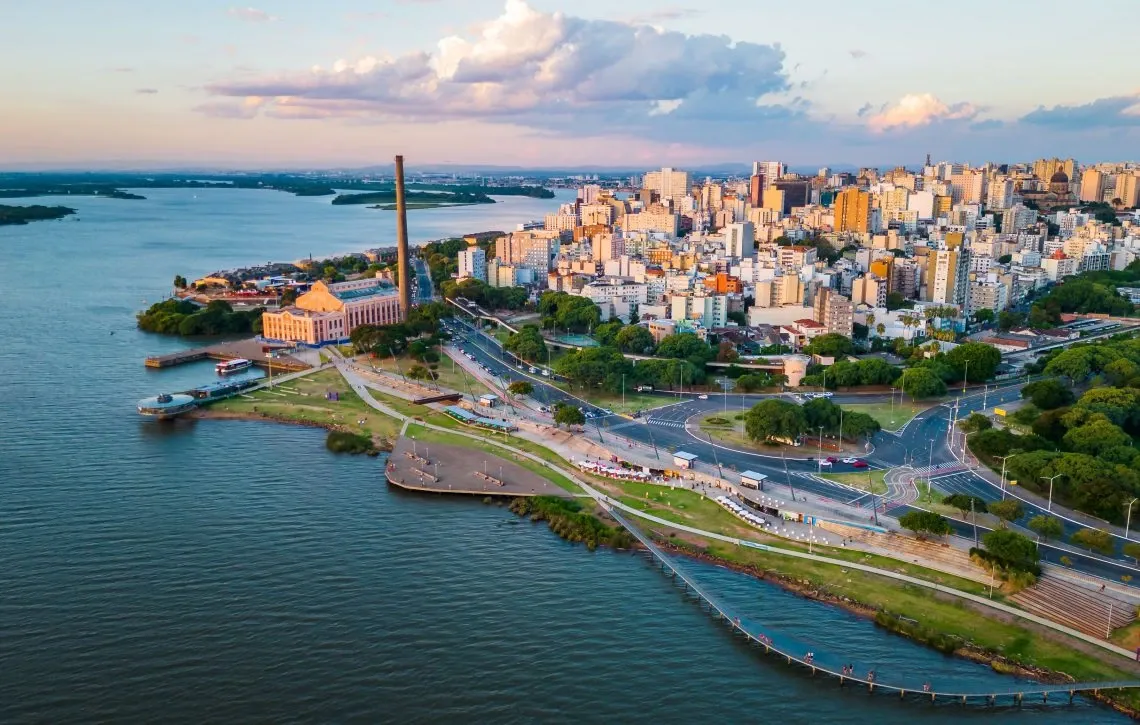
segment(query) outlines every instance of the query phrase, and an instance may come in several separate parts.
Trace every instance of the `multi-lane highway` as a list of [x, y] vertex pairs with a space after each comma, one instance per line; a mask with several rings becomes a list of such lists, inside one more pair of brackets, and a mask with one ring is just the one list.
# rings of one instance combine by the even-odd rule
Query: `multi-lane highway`
[[[743, 450], [713, 441], [701, 433], [697, 422], [706, 415], [725, 410], [729, 419], [771, 395], [710, 394], [702, 400], [697, 393], [655, 393], [661, 404], [636, 419], [615, 415], [551, 384], [538, 366], [535, 373], [503, 349], [498, 341], [467, 321], [456, 318], [465, 339], [459, 346], [506, 385], [515, 380], [528, 380], [535, 388], [533, 398], [547, 406], [560, 402], [572, 403], [591, 415], [585, 433], [592, 438], [600, 428], [604, 438], [614, 434], [659, 451], [662, 461], [668, 461], [667, 452], [684, 451], [697, 455], [696, 469], [733, 479], [733, 472], [750, 470], [765, 474], [778, 483], [791, 485], [798, 491], [865, 510], [870, 521], [873, 506], [899, 516], [910, 507], [899, 502], [885, 501], [818, 477], [820, 448], [808, 442], [783, 458], [779, 454]], [[1003, 497], [999, 486], [963, 467], [956, 453], [961, 456], [962, 435], [950, 435], [950, 419], [1018, 400], [1023, 380], [982, 391], [970, 390], [955, 401], [935, 406], [914, 417], [901, 431], [875, 433], [860, 458], [873, 469], [889, 469], [910, 464], [924, 481], [929, 466], [934, 487], [944, 492], [971, 494], [989, 502]], [[1055, 562], [1066, 555], [1074, 567], [1103, 576], [1140, 575], [1140, 570], [1125, 562], [1053, 547], [1046, 543], [1041, 546], [1042, 559]], [[1067, 536], [1083, 527], [1057, 506], [1051, 511], [1023, 500], [1024, 515], [1017, 523], [1023, 525], [1032, 517], [1046, 512], [1061, 519]], [[881, 402], [885, 395], [835, 394], [831, 400], [838, 404]], [[863, 470], [838, 461], [825, 472], [848, 473]], [[959, 523], [962, 534], [972, 536], [972, 527]], [[778, 396], [797, 400], [795, 394], [785, 393]], [[1016, 491], [1007, 485], [1007, 496]]]

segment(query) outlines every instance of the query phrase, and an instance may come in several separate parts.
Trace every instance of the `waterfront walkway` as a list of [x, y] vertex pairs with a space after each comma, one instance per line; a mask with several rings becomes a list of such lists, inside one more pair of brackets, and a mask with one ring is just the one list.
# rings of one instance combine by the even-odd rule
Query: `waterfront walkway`
[[813, 675], [820, 674], [836, 678], [841, 686], [852, 685], [865, 687], [871, 692], [895, 693], [904, 698], [908, 695], [928, 698], [933, 702], [940, 698], [957, 702], [994, 705], [1002, 698], [1019, 705], [1027, 698], [1041, 698], [1044, 703], [1052, 696], [1061, 696], [1070, 702], [1078, 694], [1108, 690], [1140, 688], [1140, 681], [1083, 682], [1058, 684], [1018, 683], [1015, 687], [978, 691], [926, 682], [905, 683], [856, 666], [849, 670], [847, 666], [856, 664], [857, 658], [826, 652], [801, 653], [795, 642], [776, 633], [765, 633], [762, 627], [737, 615], [726, 605], [696, 582], [647, 536], [620, 513], [615, 506], [606, 505], [609, 514], [636, 538], [668, 575], [678, 580], [705, 605], [713, 615], [768, 653], [783, 657], [788, 664], [807, 668]]

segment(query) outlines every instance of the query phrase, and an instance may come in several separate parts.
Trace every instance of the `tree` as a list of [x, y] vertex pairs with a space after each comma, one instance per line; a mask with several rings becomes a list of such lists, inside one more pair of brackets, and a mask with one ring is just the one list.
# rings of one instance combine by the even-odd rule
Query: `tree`
[[986, 499], [961, 493], [953, 493], [942, 499], [942, 502], [948, 506], [952, 506], [962, 512], [962, 518], [966, 518], [966, 515], [972, 511], [986, 511]]
[[918, 535], [928, 533], [938, 536], [943, 536], [950, 533], [952, 529], [948, 521], [942, 516], [933, 512], [914, 510], [904, 514], [898, 519], [900, 526], [913, 532]]
[[1024, 512], [1021, 504], [1018, 500], [1010, 498], [1005, 500], [992, 502], [987, 504], [987, 511], [997, 517], [1001, 522], [1001, 527], [1005, 527], [1006, 522], [1011, 522], [1021, 518]]
[[409, 370], [406, 374], [407, 377], [416, 380], [435, 380], [435, 374], [423, 365], [415, 364]]
[[1063, 526], [1060, 520], [1054, 517], [1045, 515], [1038, 515], [1031, 518], [1028, 523], [1028, 527], [1043, 539], [1047, 540], [1060, 537], [1063, 533]]
[[1140, 428], [1140, 390], [1125, 388], [1097, 387], [1086, 391], [1076, 403], [1074, 408], [1102, 414], [1115, 425], [1129, 427], [1134, 425]]
[[716, 362], [734, 362], [740, 358], [732, 342], [726, 340], [719, 343], [716, 354]]
[[1098, 413], [1093, 419], [1083, 425], [1070, 429], [1063, 437], [1062, 442], [1066, 448], [1075, 452], [1098, 456], [1109, 449], [1128, 445], [1131, 441], [1131, 437], [1122, 429]]
[[1123, 544], [1122, 551], [1124, 555], [1134, 559], [1138, 563], [1140, 563], [1140, 543], [1131, 542]]
[[891, 292], [887, 294], [886, 303], [886, 308], [890, 311], [894, 311], [906, 306], [908, 301], [901, 293], [895, 292]]
[[854, 350], [854, 344], [850, 338], [837, 333], [828, 333], [819, 336], [814, 339], [803, 348], [806, 353], [829, 357], [840, 357], [851, 354]]
[[735, 386], [736, 390], [746, 393], [750, 393], [767, 387], [771, 387], [774, 383], [772, 376], [762, 373], [757, 374], [752, 373], [743, 375], [736, 379]]
[[695, 358], [707, 363], [714, 354], [708, 344], [691, 332], [683, 332], [665, 336], [658, 345], [656, 353], [659, 357], [691, 360]]
[[925, 368], [911, 368], [903, 372], [900, 384], [901, 389], [915, 400], [919, 399], [939, 396], [946, 393], [946, 384], [942, 379], [929, 369]]
[[511, 383], [508, 387], [509, 392], [515, 395], [530, 395], [533, 391], [533, 386], [529, 381], [519, 380]]
[[959, 423], [959, 428], [967, 432], [976, 432], [989, 429], [994, 426], [988, 417], [979, 413], [973, 413]]
[[1114, 549], [1112, 535], [1104, 530], [1087, 528], [1089, 529], [1083, 529], [1073, 534], [1070, 540], [1073, 544], [1098, 552], [1105, 555], [1111, 555]]
[[175, 275], [173, 282], [173, 286], [178, 289], [184, 289], [188, 286], [187, 281], [185, 277], [181, 275]]
[[803, 434], [807, 426], [806, 417], [802, 407], [787, 401], [773, 398], [761, 402], [753, 406], [746, 415], [745, 422], [746, 432], [752, 440], [769, 442], [774, 440], [793, 441]]
[[1001, 353], [997, 348], [990, 344], [978, 342], [969, 342], [959, 345], [945, 355], [945, 359], [956, 370], [958, 380], [968, 375], [968, 382], [982, 382], [992, 378], [1001, 362]]
[[1020, 327], [1024, 323], [1025, 319], [1024, 313], [1010, 310], [1003, 310], [998, 315], [998, 327], [1005, 332], [1016, 327]]
[[622, 374], [630, 375], [634, 369], [630, 362], [624, 358], [620, 351], [612, 347], [590, 347], [577, 350], [562, 357], [555, 364], [555, 370], [574, 384], [590, 388], [600, 387], [611, 392], [620, 392], [622, 385]]
[[510, 335], [504, 345], [504, 349], [527, 361], [534, 362], [541, 360], [547, 356], [547, 347], [538, 327], [534, 325], [526, 325], [520, 329], [518, 333]]
[[574, 406], [562, 403], [558, 403], [555, 407], [553, 419], [556, 425], [565, 425], [569, 428], [574, 425], [583, 425], [586, 419], [582, 411], [578, 408]]
[[636, 354], [648, 354], [652, 352], [654, 347], [654, 340], [652, 335], [646, 328], [636, 325], [628, 325], [621, 328], [614, 337], [614, 345], [624, 352]]
[[992, 322], [995, 318], [995, 314], [992, 309], [984, 308], [977, 310], [974, 314], [974, 319], [976, 323], [981, 324]]
[[1042, 410], [1049, 410], [1069, 405], [1073, 402], [1074, 398], [1073, 394], [1066, 386], [1056, 379], [1045, 379], [1025, 385], [1021, 390], [1021, 398], [1030, 400], [1038, 408]]
[[1039, 555], [1036, 545], [1028, 537], [1013, 531], [1003, 529], [990, 532], [983, 537], [982, 543], [988, 559], [1008, 570], [1031, 572], [1038, 571], [1038, 559]]

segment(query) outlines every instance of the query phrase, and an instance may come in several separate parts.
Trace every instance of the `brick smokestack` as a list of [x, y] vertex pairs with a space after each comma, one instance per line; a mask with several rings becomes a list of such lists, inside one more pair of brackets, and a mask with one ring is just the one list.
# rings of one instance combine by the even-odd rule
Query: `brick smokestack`
[[402, 320], [406, 321], [411, 305], [410, 265], [407, 226], [403, 156], [398, 154], [395, 158], [395, 187], [397, 214], [397, 232], [399, 301]]

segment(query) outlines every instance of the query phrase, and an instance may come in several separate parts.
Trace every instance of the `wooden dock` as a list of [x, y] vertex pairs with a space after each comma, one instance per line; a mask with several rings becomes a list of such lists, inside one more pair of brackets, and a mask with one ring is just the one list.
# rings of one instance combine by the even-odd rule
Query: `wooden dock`
[[[279, 346], [268, 345], [253, 338], [247, 339], [218, 343], [213, 345], [185, 350], [164, 355], [148, 356], [145, 360], [146, 367], [155, 368], [165, 368], [208, 359], [221, 361], [242, 358], [251, 360], [254, 365], [263, 368], [269, 368], [270, 360], [266, 358], [266, 347], [272, 349]], [[280, 354], [272, 359], [272, 369], [283, 373], [304, 371], [311, 366], [292, 356]]]

